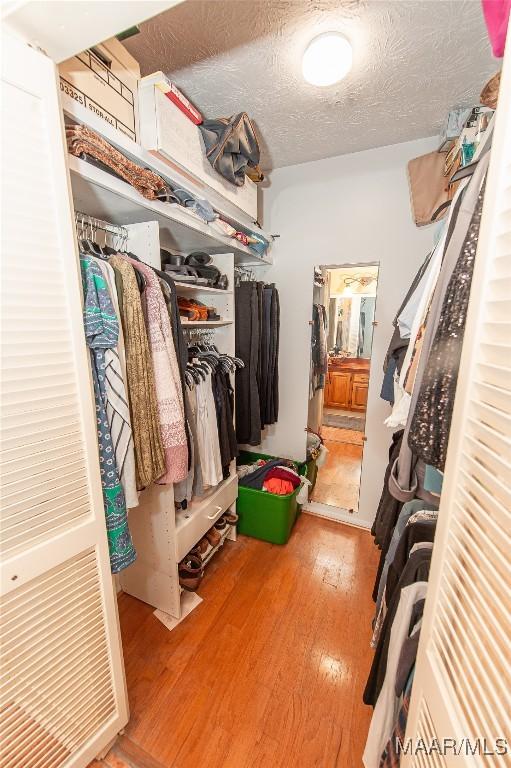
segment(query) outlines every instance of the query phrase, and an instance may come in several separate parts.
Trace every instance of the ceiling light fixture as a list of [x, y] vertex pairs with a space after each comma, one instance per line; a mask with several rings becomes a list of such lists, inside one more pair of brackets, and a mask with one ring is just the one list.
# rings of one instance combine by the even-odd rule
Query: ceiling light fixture
[[303, 55], [302, 64], [302, 70], [305, 80], [313, 85], [324, 87], [338, 82], [347, 75], [351, 68], [353, 56], [351, 43], [342, 35], [336, 32], [329, 32], [320, 35], [313, 39], [309, 44]]

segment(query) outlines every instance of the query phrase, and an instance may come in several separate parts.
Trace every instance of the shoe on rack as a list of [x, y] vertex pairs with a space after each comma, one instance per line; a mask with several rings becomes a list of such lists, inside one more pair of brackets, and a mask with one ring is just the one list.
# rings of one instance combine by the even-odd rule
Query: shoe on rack
[[210, 545], [207, 539], [205, 537], [200, 540], [190, 552], [190, 554], [193, 554], [199, 557], [203, 560], [207, 554], [210, 549]]
[[206, 555], [210, 547], [208, 540], [204, 537], [198, 542], [197, 548], [198, 546], [199, 548], [202, 556]]
[[224, 531], [228, 524], [226, 519], [224, 515], [223, 515], [215, 522], [214, 527], [217, 531]]
[[212, 547], [216, 547], [220, 543], [221, 539], [221, 535], [218, 530], [213, 527], [206, 533], [206, 538]]
[[227, 523], [227, 524], [231, 525], [235, 525], [240, 517], [236, 514], [231, 512], [225, 512], [223, 516]]
[[180, 585], [187, 591], [195, 591], [198, 587], [202, 579], [203, 573], [202, 562], [202, 558], [192, 553], [188, 553], [179, 564], [178, 569]]

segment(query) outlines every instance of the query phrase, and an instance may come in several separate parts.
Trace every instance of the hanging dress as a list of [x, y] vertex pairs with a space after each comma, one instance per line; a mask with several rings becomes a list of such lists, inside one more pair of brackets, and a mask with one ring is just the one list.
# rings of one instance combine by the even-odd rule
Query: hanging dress
[[92, 258], [82, 255], [80, 260], [84, 298], [84, 325], [86, 340], [90, 352], [96, 411], [100, 469], [111, 567], [112, 573], [117, 573], [131, 564], [137, 558], [129, 530], [125, 498], [119, 477], [106, 409], [107, 405], [105, 352], [116, 347], [118, 342], [118, 324], [106, 282], [98, 265]]
[[118, 343], [116, 348], [105, 350], [107, 407], [107, 415], [110, 426], [110, 431], [115, 450], [116, 461], [121, 484], [123, 488], [128, 509], [138, 506], [139, 502], [136, 483], [136, 475], [134, 447], [129, 406], [126, 366], [123, 334], [113, 268], [105, 261], [101, 259], [95, 259], [105, 279], [117, 320], [118, 328]]
[[182, 384], [169, 315], [158, 277], [150, 267], [127, 256], [123, 256], [133, 267], [144, 276], [145, 286], [143, 293], [148, 340], [153, 366], [158, 418], [162, 442], [165, 454], [165, 472], [157, 479], [157, 483], [166, 484], [179, 482], [185, 479], [188, 473], [188, 453]]
[[120, 281], [120, 300], [119, 305], [124, 333], [127, 373], [133, 435], [134, 439], [137, 480], [138, 489], [143, 489], [165, 473], [165, 456], [159, 427], [153, 367], [142, 308], [141, 300], [133, 267], [121, 256], [111, 256], [109, 261]]

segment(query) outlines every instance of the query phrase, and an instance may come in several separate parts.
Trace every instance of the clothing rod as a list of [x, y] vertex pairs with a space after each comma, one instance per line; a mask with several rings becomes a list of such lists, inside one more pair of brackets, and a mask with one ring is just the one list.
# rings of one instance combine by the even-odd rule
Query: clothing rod
[[182, 325], [183, 332], [192, 335], [214, 335], [214, 329], [203, 328], [188, 328]]
[[114, 224], [83, 213], [79, 211], [75, 210], [75, 222], [77, 226], [89, 226], [94, 230], [99, 230], [113, 234], [119, 234], [126, 238], [128, 237], [129, 233], [126, 227]]

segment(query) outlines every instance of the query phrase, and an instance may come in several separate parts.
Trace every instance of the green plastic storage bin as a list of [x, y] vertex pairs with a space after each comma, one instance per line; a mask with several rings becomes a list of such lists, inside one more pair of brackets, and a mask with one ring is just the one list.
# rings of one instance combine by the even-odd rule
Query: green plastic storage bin
[[[288, 540], [300, 509], [296, 499], [298, 488], [291, 494], [284, 496], [280, 496], [249, 488], [239, 486], [236, 510], [239, 517], [237, 528], [239, 533], [277, 544], [285, 544]], [[278, 457], [245, 451], [241, 453], [237, 464], [250, 464], [260, 459], [270, 460]], [[307, 469], [307, 465], [303, 464], [299, 466], [299, 473], [303, 475]]]

